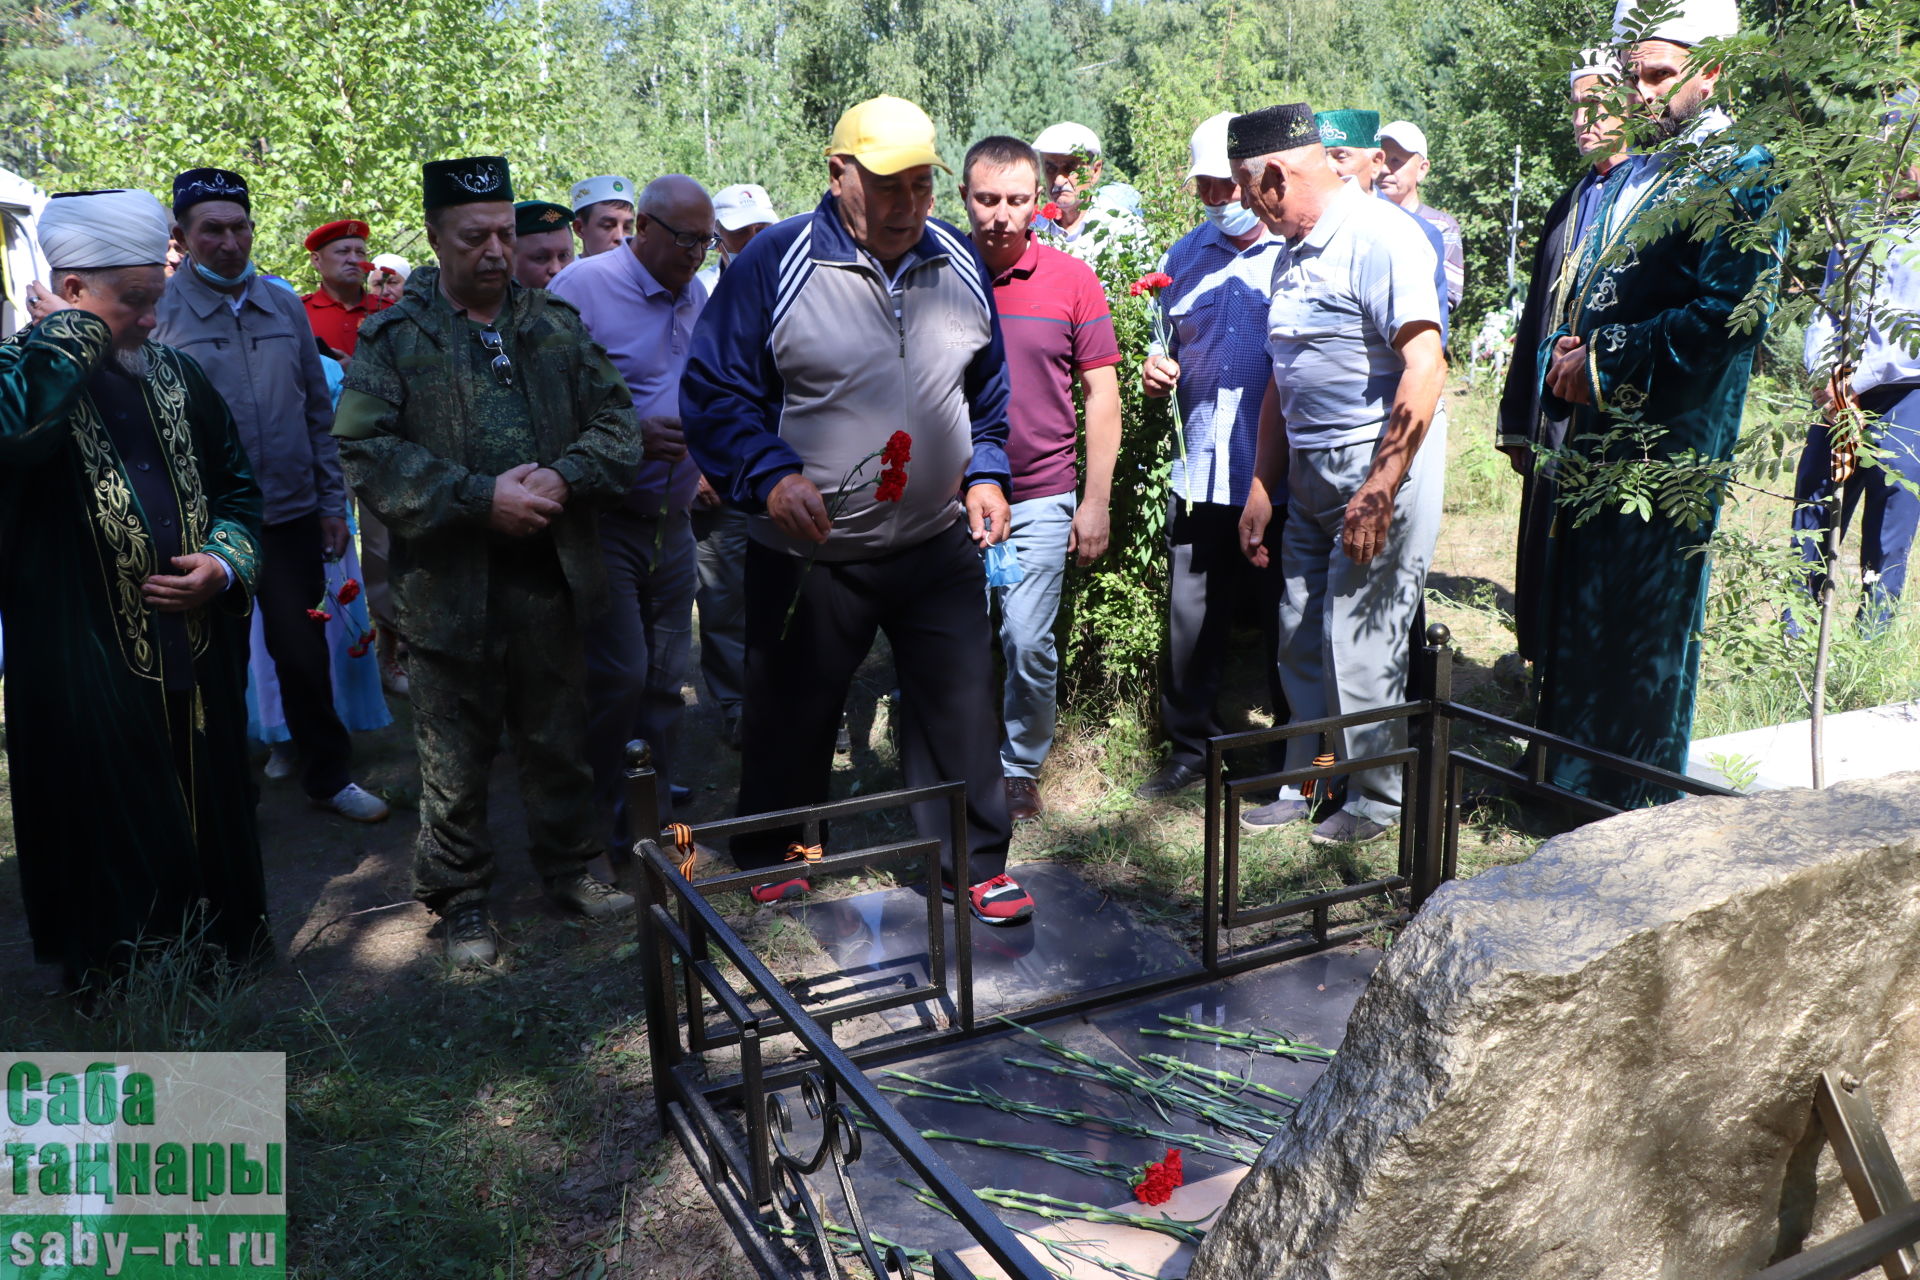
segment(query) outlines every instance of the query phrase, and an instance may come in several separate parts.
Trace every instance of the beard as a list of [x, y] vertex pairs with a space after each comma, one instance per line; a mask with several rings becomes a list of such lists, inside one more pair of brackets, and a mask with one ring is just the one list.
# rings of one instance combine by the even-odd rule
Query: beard
[[1654, 122], [1657, 142], [1669, 142], [1680, 136], [1700, 115], [1706, 104], [1706, 97], [1700, 96], [1687, 103], [1668, 102]]
[[140, 346], [132, 348], [114, 348], [113, 357], [116, 365], [123, 374], [144, 382], [151, 376], [152, 364], [144, 342]]

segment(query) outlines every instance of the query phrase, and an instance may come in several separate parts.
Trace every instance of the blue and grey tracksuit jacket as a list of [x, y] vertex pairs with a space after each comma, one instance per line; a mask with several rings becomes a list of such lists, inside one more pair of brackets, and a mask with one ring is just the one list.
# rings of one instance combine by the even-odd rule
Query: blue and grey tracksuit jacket
[[[917, 545], [961, 519], [961, 496], [968, 485], [993, 481], [1010, 493], [1007, 435], [1008, 372], [990, 277], [971, 242], [951, 225], [932, 219], [890, 283], [877, 263], [852, 241], [829, 194], [813, 212], [783, 221], [759, 234], [725, 271], [696, 326], [681, 389], [681, 413], [690, 453], [728, 501], [753, 513], [751, 537], [795, 555], [814, 553], [814, 545], [789, 539], [763, 514], [766, 495], [787, 475], [801, 473], [819, 489], [835, 518], [833, 532], [817, 554], [825, 560], [864, 560]], [[913, 438], [905, 495], [897, 502], [877, 503], [878, 458], [845, 480], [858, 461], [880, 449], [897, 429]]]

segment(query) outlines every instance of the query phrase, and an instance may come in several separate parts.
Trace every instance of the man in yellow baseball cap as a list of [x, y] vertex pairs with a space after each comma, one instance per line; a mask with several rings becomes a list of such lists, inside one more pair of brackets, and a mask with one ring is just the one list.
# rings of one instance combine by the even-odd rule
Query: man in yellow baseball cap
[[[1003, 542], [1011, 529], [1007, 357], [986, 264], [961, 230], [932, 217], [934, 166], [949, 169], [936, 150], [934, 125], [917, 105], [886, 96], [857, 104], [841, 117], [825, 150], [831, 189], [813, 212], [768, 227], [743, 248], [700, 316], [678, 390], [687, 450], [728, 501], [748, 512], [740, 814], [762, 814], [826, 801], [836, 733], [851, 680], [880, 631], [890, 636], [901, 694], [900, 769], [909, 787], [962, 779], [966, 790], [964, 830], [954, 832], [942, 801], [914, 805], [917, 830], [942, 844], [943, 889], [982, 923], [1011, 928], [1032, 919], [1034, 899], [1005, 872], [1011, 828], [999, 756], [1001, 728], [980, 548]], [[810, 893], [807, 861], [819, 859], [798, 825], [735, 836], [729, 847], [737, 865], [764, 875], [749, 891], [765, 905]]]
[[854, 105], [840, 116], [826, 151], [829, 161], [830, 188], [851, 238], [890, 271], [922, 237], [933, 203], [933, 166], [952, 172], [935, 149], [935, 125], [919, 106], [904, 99], [882, 95]]

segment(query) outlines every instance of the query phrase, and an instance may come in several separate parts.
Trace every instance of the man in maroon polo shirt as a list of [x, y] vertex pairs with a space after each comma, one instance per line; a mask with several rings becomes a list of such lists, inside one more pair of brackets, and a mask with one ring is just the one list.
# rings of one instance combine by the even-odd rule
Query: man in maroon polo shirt
[[[1022, 575], [1016, 584], [989, 587], [1001, 607], [1000, 636], [1006, 669], [1001, 756], [1010, 814], [1016, 821], [1034, 818], [1043, 809], [1036, 778], [1055, 737], [1058, 661], [1053, 629], [1069, 556], [1084, 568], [1105, 553], [1109, 539], [1109, 501], [1121, 430], [1116, 368], [1120, 358], [1107, 298], [1089, 266], [1031, 236], [1043, 169], [1037, 152], [1021, 139], [998, 136], [978, 141], [966, 155], [960, 190], [971, 226], [971, 237], [994, 280], [995, 301], [1005, 339], [1010, 383], [1008, 454], [1012, 477], [1011, 537]], [[1077, 501], [1077, 427], [1071, 390], [1077, 377], [1083, 387], [1088, 447], [1084, 500]]]
[[358, 220], [341, 220], [322, 225], [308, 235], [303, 246], [309, 251], [311, 264], [320, 280], [320, 287], [303, 298], [310, 326], [315, 334], [331, 348], [350, 358], [354, 352], [361, 323], [367, 317], [392, 305], [389, 300], [366, 291], [368, 225]]

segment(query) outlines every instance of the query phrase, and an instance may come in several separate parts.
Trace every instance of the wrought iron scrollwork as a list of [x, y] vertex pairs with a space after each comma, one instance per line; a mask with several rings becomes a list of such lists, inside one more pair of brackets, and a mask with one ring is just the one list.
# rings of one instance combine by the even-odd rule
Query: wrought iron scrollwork
[[873, 1238], [847, 1168], [860, 1157], [862, 1138], [850, 1107], [836, 1098], [833, 1083], [810, 1071], [801, 1081], [801, 1099], [809, 1117], [821, 1123], [821, 1136], [814, 1150], [804, 1157], [794, 1153], [785, 1138], [793, 1132], [793, 1118], [784, 1095], [777, 1092], [770, 1096], [772, 1123], [769, 1134], [775, 1153], [776, 1196], [779, 1210], [796, 1223], [804, 1221], [819, 1252], [822, 1274], [837, 1280], [843, 1275], [835, 1256], [833, 1235], [805, 1178], [830, 1163], [846, 1206], [852, 1235], [876, 1280], [912, 1280], [912, 1255], [898, 1243], [882, 1245]]

